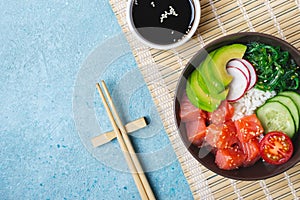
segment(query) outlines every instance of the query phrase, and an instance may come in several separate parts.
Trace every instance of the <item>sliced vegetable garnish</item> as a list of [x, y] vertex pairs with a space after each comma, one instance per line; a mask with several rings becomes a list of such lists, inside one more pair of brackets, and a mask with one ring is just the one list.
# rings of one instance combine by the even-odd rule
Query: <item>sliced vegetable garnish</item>
[[291, 138], [294, 136], [296, 129], [293, 117], [286, 105], [285, 105], [280, 102], [275, 101], [273, 102], [267, 102], [256, 111], [257, 116], [261, 123], [266, 133], [268, 132], [275, 131], [281, 131], [285, 133]]
[[279, 95], [286, 96], [290, 97], [294, 102], [296, 105], [298, 109], [299, 113], [300, 116], [300, 96], [297, 92], [291, 91], [285, 91], [280, 93], [279, 94]]
[[250, 72], [247, 66], [241, 61], [243, 59], [234, 59], [232, 60], [227, 63], [227, 67], [234, 67], [240, 69], [246, 76], [247, 80], [249, 83], [250, 85], [250, 78], [251, 80]]
[[239, 60], [247, 67], [250, 73], [250, 81], [248, 90], [249, 90], [254, 87], [257, 81], [257, 76], [256, 71], [252, 64], [248, 61], [244, 59], [237, 59]]
[[238, 100], [244, 95], [248, 88], [249, 84], [247, 77], [239, 68], [228, 66], [227, 69], [228, 74], [230, 74], [233, 78], [233, 79], [229, 86], [229, 92], [227, 98], [228, 101], [233, 102], [237, 101]]
[[293, 145], [291, 140], [287, 135], [282, 132], [276, 131], [272, 132], [270, 132], [264, 136], [260, 143], [260, 153], [262, 158], [267, 162], [271, 164], [277, 165], [282, 164], [288, 161], [291, 157], [293, 153]]
[[298, 131], [299, 125], [299, 115], [298, 108], [294, 101], [289, 97], [280, 95], [278, 95], [268, 100], [268, 102], [272, 102], [276, 101], [281, 103], [287, 107], [291, 114], [293, 118], [295, 126], [295, 131]]

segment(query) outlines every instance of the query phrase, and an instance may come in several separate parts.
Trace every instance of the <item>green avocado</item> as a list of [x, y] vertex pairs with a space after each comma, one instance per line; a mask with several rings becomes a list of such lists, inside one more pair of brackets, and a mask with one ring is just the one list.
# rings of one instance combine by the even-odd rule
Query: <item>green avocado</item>
[[227, 62], [235, 58], [242, 58], [246, 50], [246, 46], [241, 44], [231, 44], [233, 45], [224, 46], [208, 54], [204, 61], [196, 68], [188, 78], [186, 88], [186, 92], [187, 96], [192, 104], [197, 107], [208, 112], [212, 112], [217, 109], [221, 102], [221, 101], [225, 100], [230, 89], [226, 87], [231, 83], [232, 77], [227, 73], [226, 66]]
[[191, 73], [195, 76], [194, 80], [198, 80], [192, 83], [194, 84], [198, 84], [200, 86], [204, 93], [209, 94], [211, 93], [209, 83], [208, 76], [205, 75], [201, 69], [202, 69], [204, 65], [207, 65], [210, 61], [214, 52], [211, 52], [211, 53], [207, 55], [204, 61], [200, 63], [200, 65]]
[[215, 52], [216, 54], [216, 50], [210, 53], [209, 53], [205, 60], [203, 61], [199, 68], [200, 68], [201, 75], [205, 83], [209, 94], [218, 94], [224, 90], [225, 88], [225, 87], [218, 78], [216, 78], [214, 74], [215, 72], [216, 71], [212, 69], [215, 67], [212, 62], [212, 57], [213, 59]]
[[[207, 80], [207, 76], [203, 76], [200, 70], [198, 69], [196, 69], [193, 73], [195, 74], [190, 76], [192, 76], [192, 87], [195, 88], [200, 87], [203, 91], [206, 95], [207, 94], [212, 97], [215, 98], [219, 99], [224, 100], [227, 96], [229, 89], [228, 89], [223, 86], [221, 91], [217, 93], [215, 92], [215, 88], [213, 88], [209, 81], [212, 81], [208, 79]], [[194, 84], [198, 84], [199, 85], [194, 85]]]
[[193, 73], [197, 74], [195, 75], [197, 78], [196, 77], [197, 81], [195, 84], [197, 83], [206, 94], [210, 94], [210, 93], [206, 79], [204, 78], [200, 70], [199, 69], [198, 67]]
[[[198, 76], [197, 76], [199, 72], [198, 70], [194, 70], [194, 72], [192, 73], [188, 79], [186, 89], [187, 96], [192, 104], [197, 107], [203, 110], [210, 112], [214, 111], [220, 104], [223, 99], [224, 101], [224, 95], [225, 97], [226, 99], [227, 94], [224, 94], [214, 97], [207, 93], [205, 93], [198, 83]], [[227, 91], [226, 91], [227, 93], [229, 92]]]
[[224, 87], [228, 86], [232, 80], [232, 76], [231, 76], [227, 73], [226, 66], [229, 61], [235, 58], [242, 58], [247, 48], [247, 46], [242, 44], [232, 44], [230, 45], [224, 46], [216, 50], [211, 60], [210, 65], [211, 74], [213, 74], [213, 78], [216, 82], [213, 84], [218, 88], [223, 86]]

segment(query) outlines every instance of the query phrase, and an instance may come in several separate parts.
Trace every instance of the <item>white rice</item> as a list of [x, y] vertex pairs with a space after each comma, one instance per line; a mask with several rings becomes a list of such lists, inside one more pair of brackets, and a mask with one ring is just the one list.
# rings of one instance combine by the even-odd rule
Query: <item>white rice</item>
[[233, 118], [233, 120], [236, 120], [241, 118], [244, 116], [253, 114], [257, 108], [264, 104], [266, 101], [276, 95], [276, 92], [274, 91], [266, 91], [266, 92], [253, 88], [248, 91], [245, 94], [241, 99], [236, 102], [232, 104], [234, 106], [235, 110]]

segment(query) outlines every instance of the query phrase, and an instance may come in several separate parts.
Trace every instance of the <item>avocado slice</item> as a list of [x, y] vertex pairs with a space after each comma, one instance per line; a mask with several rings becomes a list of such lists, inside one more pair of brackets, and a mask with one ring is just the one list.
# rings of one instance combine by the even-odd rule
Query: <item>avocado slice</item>
[[193, 73], [195, 73], [196, 79], [197, 79], [197, 83], [206, 94], [210, 94], [209, 89], [207, 83], [209, 82], [205, 81], [205, 80], [198, 67]]
[[232, 80], [232, 78], [227, 72], [226, 68], [226, 64], [231, 60], [235, 58], [242, 58], [247, 48], [247, 46], [242, 44], [230, 44], [232, 45], [227, 45], [217, 49], [212, 58], [210, 64], [211, 64], [210, 68], [210, 72], [214, 75], [213, 78], [216, 82], [213, 84], [217, 86], [217, 88], [221, 86], [218, 85], [222, 85], [225, 87], [229, 85]]
[[[188, 79], [186, 89], [187, 96], [191, 103], [195, 106], [203, 110], [210, 112], [214, 111], [220, 104], [223, 99], [224, 95], [223, 94], [222, 98], [215, 98], [208, 94], [204, 92], [202, 88], [199, 86], [197, 76], [197, 70], [195, 70], [190, 76]], [[225, 95], [225, 99], [226, 97], [228, 95]]]
[[217, 50], [216, 50], [210, 53], [209, 54], [201, 66], [201, 72], [204, 80], [206, 84], [209, 91], [209, 94], [217, 94], [221, 92], [225, 89], [225, 87], [218, 78], [214, 74], [215, 72], [216, 71], [211, 69], [215, 67], [212, 62], [212, 59]]
[[[213, 87], [209, 84], [211, 83], [206, 81], [209, 79], [205, 79], [201, 73], [198, 69], [196, 69], [191, 76], [193, 77], [192, 80], [192, 88], [194, 87], [193, 85], [197, 83], [198, 83], [199, 87], [203, 90], [203, 92], [214, 98], [223, 100], [226, 99], [229, 89], [222, 86], [222, 91], [221, 91], [217, 93], [215, 92], [215, 88], [211, 88]], [[197, 80], [197, 82], [195, 81], [194, 80]]]
[[191, 73], [196, 73], [197, 78], [194, 78], [198, 80], [198, 84], [202, 89], [205, 93], [210, 94], [211, 92], [211, 88], [208, 87], [210, 87], [209, 84], [210, 83], [208, 79], [209, 76], [206, 76], [203, 72], [202, 68], [207, 65], [210, 61], [215, 51], [207, 55], [204, 61], [200, 63], [200, 65]]
[[219, 83], [221, 81], [216, 80], [214, 77], [213, 70], [210, 69], [213, 67], [211, 64], [212, 59], [216, 51], [212, 51], [214, 52], [209, 53], [205, 60], [202, 63], [199, 68], [201, 78], [198, 79], [201, 79], [202, 77], [204, 84], [203, 84], [200, 86], [205, 85], [207, 92], [205, 93], [212, 94], [217, 94], [221, 92], [225, 89], [224, 85]]

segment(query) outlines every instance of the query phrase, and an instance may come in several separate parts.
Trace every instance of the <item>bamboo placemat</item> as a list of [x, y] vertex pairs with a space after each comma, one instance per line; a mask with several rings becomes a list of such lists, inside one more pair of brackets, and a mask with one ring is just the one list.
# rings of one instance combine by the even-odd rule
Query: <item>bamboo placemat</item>
[[201, 21], [197, 31], [193, 38], [186, 44], [176, 49], [165, 51], [148, 48], [137, 41], [129, 31], [126, 21], [126, 0], [110, 0], [110, 4], [129, 42], [138, 65], [153, 98], [167, 133], [182, 167], [185, 176], [195, 199], [297, 199], [300, 195], [300, 164], [298, 164], [286, 172], [275, 177], [259, 181], [242, 181], [232, 180], [215, 174], [198, 163], [186, 150], [181, 140], [174, 124], [173, 103], [173, 99], [176, 85], [180, 74], [188, 60], [202, 47], [206, 44], [224, 35], [239, 32], [253, 31], [267, 33], [283, 39], [300, 49], [300, 0], [250, 0], [246, 1], [240, 0], [201, 0]]

